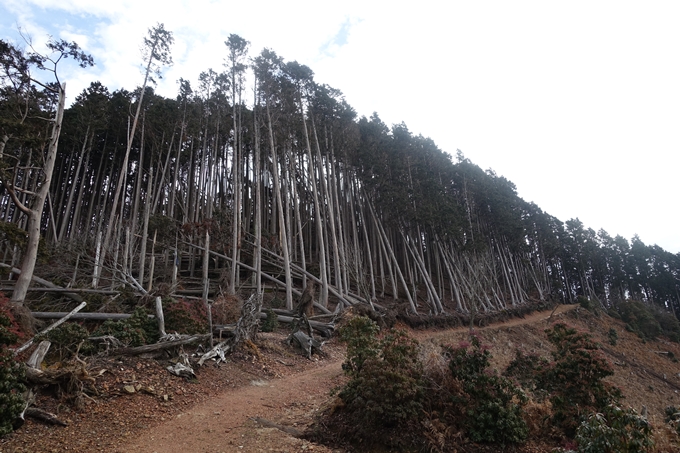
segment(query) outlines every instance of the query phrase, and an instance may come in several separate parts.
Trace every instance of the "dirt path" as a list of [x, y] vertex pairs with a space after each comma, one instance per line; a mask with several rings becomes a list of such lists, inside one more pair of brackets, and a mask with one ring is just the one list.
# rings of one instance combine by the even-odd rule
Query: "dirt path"
[[[329, 448], [298, 439], [276, 428], [266, 427], [252, 420], [259, 417], [284, 426], [303, 429], [313, 416], [329, 399], [329, 391], [340, 384], [343, 378], [341, 364], [343, 359], [339, 357], [330, 362], [326, 362], [308, 371], [269, 381], [251, 381], [249, 386], [230, 390], [177, 416], [173, 419], [143, 432], [128, 444], [118, 448], [118, 453], [181, 453], [194, 452], [198, 453], [235, 452], [289, 452], [312, 451], [326, 453], [333, 452]], [[537, 323], [548, 320], [552, 311], [543, 311], [479, 329]], [[468, 331], [467, 326], [455, 329], [436, 332], [428, 331], [413, 332], [418, 340], [436, 340], [456, 332]], [[576, 307], [559, 305], [554, 315], [571, 310]]]
[[[522, 318], [513, 318], [503, 322], [497, 323], [493, 323], [487, 326], [481, 327], [475, 327], [475, 330], [483, 330], [502, 327], [510, 327], [528, 324], [536, 324], [542, 322], [548, 323], [551, 319], [563, 313], [576, 309], [579, 306], [575, 304], [573, 305], [557, 305], [554, 310], [535, 312]], [[420, 331], [416, 331], [411, 334], [420, 341], [427, 340], [436, 340], [457, 333], [469, 331], [469, 327], [457, 327], [457, 328], [438, 331], [432, 331], [428, 330]]]
[[121, 446], [117, 451], [121, 453], [140, 453], [235, 452], [295, 452], [309, 450], [317, 452], [332, 452], [332, 450], [293, 437], [276, 428], [264, 427], [252, 419], [260, 417], [285, 426], [305, 428], [300, 423], [310, 420], [312, 415], [327, 401], [329, 390], [338, 385], [342, 377], [341, 360], [336, 360], [309, 371], [270, 381], [252, 381], [248, 387], [234, 389], [178, 415], [174, 419], [143, 433], [129, 444]]

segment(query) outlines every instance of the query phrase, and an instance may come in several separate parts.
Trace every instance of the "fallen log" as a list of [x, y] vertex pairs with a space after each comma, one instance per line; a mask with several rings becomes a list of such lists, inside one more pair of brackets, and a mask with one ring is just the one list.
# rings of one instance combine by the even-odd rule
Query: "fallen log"
[[298, 330], [291, 335], [288, 339], [288, 345], [292, 344], [294, 340], [302, 349], [305, 353], [308, 359], [311, 359], [312, 354], [315, 352], [321, 354], [323, 354], [321, 349], [323, 345], [323, 343], [306, 334], [300, 330]]
[[[42, 292], [63, 293], [67, 293], [78, 294], [83, 293], [90, 294], [113, 295], [120, 294], [120, 291], [110, 290], [103, 290], [80, 288], [63, 288], [59, 287], [49, 288], [51, 287], [45, 288], [31, 287], [26, 289], [29, 292]], [[0, 287], [0, 291], [12, 291], [15, 289], [12, 287]]]
[[[61, 290], [66, 289], [34, 275], [32, 278], [32, 280], [48, 288], [53, 289], [57, 289]], [[64, 295], [78, 302], [83, 302], [82, 297], [77, 294], [73, 292], [65, 292]], [[21, 270], [17, 268], [11, 266], [4, 263], [0, 263], [0, 267], [10, 269], [12, 273], [17, 275], [21, 274]]]
[[211, 334], [200, 334], [176, 340], [166, 341], [153, 344], [136, 347], [121, 348], [113, 351], [111, 355], [118, 356], [124, 355], [127, 356], [132, 356], [159, 351], [175, 347], [202, 341], [210, 340]]
[[[309, 320], [309, 323], [312, 328], [326, 338], [330, 338], [335, 330], [335, 325], [332, 323], [323, 323], [316, 321]], [[293, 323], [297, 318], [291, 316], [277, 315], [278, 322], [287, 323]], [[266, 313], [260, 313], [260, 319], [266, 319], [267, 315]]]
[[[72, 319], [91, 320], [121, 320], [130, 318], [132, 314], [110, 313], [76, 313], [71, 317]], [[67, 312], [32, 312], [33, 317], [37, 319], [58, 319], [62, 318], [68, 314]], [[148, 315], [149, 318], [153, 318], [155, 315]]]
[[60, 419], [54, 414], [38, 408], [30, 407], [25, 410], [24, 415], [31, 417], [49, 424], [61, 426], [68, 426], [68, 424]]
[[40, 335], [43, 335], [57, 327], [65, 322], [72, 317], [79, 311], [87, 305], [87, 303], [83, 301], [80, 305], [53, 324], [32, 338], [14, 351], [13, 353], [15, 356], [19, 354], [30, 347], [33, 343], [35, 338]]

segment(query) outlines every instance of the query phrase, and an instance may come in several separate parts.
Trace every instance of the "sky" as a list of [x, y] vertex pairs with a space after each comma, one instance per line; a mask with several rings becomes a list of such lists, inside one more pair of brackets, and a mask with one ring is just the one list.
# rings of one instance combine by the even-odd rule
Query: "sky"
[[302, 0], [229, 2], [222, 0], [0, 0], [0, 38], [25, 46], [18, 29], [31, 38], [36, 50], [42, 50], [48, 36], [76, 42], [95, 58], [96, 67], [85, 70], [65, 65], [60, 70], [71, 99], [97, 79], [110, 89], [133, 89], [143, 82], [141, 44], [149, 28], [161, 22], [174, 34], [173, 66], [165, 70], [156, 90], [161, 96], [176, 97], [180, 76], [196, 85], [199, 73], [208, 69], [222, 70], [227, 53], [224, 42], [232, 32], [249, 41], [251, 57], [268, 47], [289, 62], [295, 60], [312, 68], [316, 81], [339, 89], [360, 115], [370, 116], [375, 111], [387, 125], [404, 122], [412, 133], [430, 137], [443, 150], [455, 156], [458, 149], [473, 162], [515, 182], [519, 196], [561, 220], [579, 218], [586, 227], [631, 239], [636, 233], [643, 242], [680, 254], [680, 204], [678, 200], [680, 163], [680, 15], [679, 1], [522, 1], [438, 1], [398, 2], [377, 0], [309, 1]]

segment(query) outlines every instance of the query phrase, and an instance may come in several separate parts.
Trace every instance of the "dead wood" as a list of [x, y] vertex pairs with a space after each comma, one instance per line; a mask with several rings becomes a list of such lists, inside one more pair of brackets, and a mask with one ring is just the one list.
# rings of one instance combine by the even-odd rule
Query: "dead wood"
[[301, 297], [295, 310], [295, 314], [298, 316], [306, 315], [308, 317], [313, 315], [313, 311], [315, 294], [315, 285], [314, 281], [309, 280], [305, 289]]
[[202, 366], [207, 360], [219, 357], [218, 363], [226, 360], [225, 354], [231, 351], [240, 344], [245, 341], [250, 341], [254, 339], [259, 328], [259, 320], [262, 315], [267, 315], [260, 312], [262, 305], [262, 294], [252, 294], [249, 298], [243, 305], [241, 309], [241, 315], [234, 328], [233, 332], [233, 336], [215, 346], [209, 351], [201, 356], [197, 365]]
[[305, 353], [305, 354], [309, 360], [314, 352], [323, 355], [323, 351], [321, 350], [323, 343], [306, 334], [300, 330], [298, 330], [289, 336], [288, 343], [291, 344], [294, 342], [298, 344]]
[[24, 411], [24, 416], [28, 416], [46, 423], [49, 424], [61, 426], [68, 426], [68, 424], [60, 419], [54, 414], [38, 408], [33, 407], [29, 407]]
[[170, 373], [179, 377], [183, 377], [188, 379], [195, 378], [196, 376], [193, 369], [190, 364], [188, 355], [186, 353], [182, 352], [179, 357], [179, 361], [175, 365], [171, 365], [166, 368]]
[[[325, 338], [330, 338], [334, 332], [335, 326], [333, 323], [324, 323], [316, 321], [309, 320], [309, 323], [313, 330], [319, 333]], [[277, 315], [278, 322], [285, 323], [293, 323], [297, 318], [291, 316]], [[261, 319], [266, 319], [267, 313], [261, 313], [260, 316]]]
[[107, 354], [111, 348], [112, 349], [123, 348], [124, 344], [120, 340], [114, 336], [110, 335], [103, 335], [105, 336], [88, 337], [88, 340], [92, 342], [101, 342], [106, 346], [106, 350], [103, 353]]
[[26, 365], [31, 368], [39, 369], [41, 364], [51, 345], [51, 341], [43, 340], [33, 352], [28, 360], [27, 359]]
[[32, 345], [34, 341], [37, 336], [43, 335], [57, 327], [65, 322], [88, 304], [84, 300], [81, 304], [65, 316], [47, 328], [42, 331], [37, 335], [32, 338], [14, 351], [15, 356], [27, 349]]
[[[132, 314], [116, 313], [76, 313], [70, 318], [74, 319], [95, 320], [121, 320], [130, 318]], [[32, 312], [32, 315], [37, 319], [58, 319], [62, 318], [68, 314], [67, 312]], [[155, 315], [147, 315], [152, 319]]]
[[117, 349], [112, 352], [112, 355], [117, 356], [125, 355], [126, 356], [131, 356], [160, 351], [197, 342], [205, 341], [210, 339], [211, 334], [198, 334], [200, 335], [186, 336], [181, 336], [181, 338], [167, 341], [163, 341], [153, 344], [136, 347], [130, 347]]
[[[61, 287], [50, 282], [37, 276], [33, 275], [32, 280], [48, 288], [53, 289], [62, 290], [66, 290], [66, 288]], [[64, 292], [63, 295], [72, 299], [78, 302], [83, 302], [82, 297], [77, 294], [73, 292]], [[13, 274], [20, 275], [22, 270], [11, 266], [4, 263], [0, 263], [0, 267], [10, 269]]]
[[282, 425], [265, 419], [260, 417], [252, 417], [251, 420], [265, 427], [275, 428], [297, 438], [304, 438], [304, 432], [303, 432], [292, 427]]
[[[26, 288], [28, 292], [40, 292], [63, 293], [79, 294], [83, 293], [88, 294], [112, 295], [116, 295], [120, 294], [120, 291], [112, 290], [104, 290], [81, 288], [71, 288], [51, 287], [43, 288], [35, 287]], [[0, 291], [13, 291], [14, 287], [0, 287]]]
[[159, 331], [161, 337], [166, 337], [163, 308], [162, 303], [162, 298], [158, 295], [155, 299], [156, 317], [158, 321]]
[[58, 369], [49, 369], [43, 370], [26, 366], [25, 372], [27, 381], [31, 384], [36, 385], [58, 385], [68, 393], [72, 393], [72, 387], [75, 382], [85, 382], [93, 385], [95, 380], [89, 373], [85, 363], [81, 360], [76, 360]]

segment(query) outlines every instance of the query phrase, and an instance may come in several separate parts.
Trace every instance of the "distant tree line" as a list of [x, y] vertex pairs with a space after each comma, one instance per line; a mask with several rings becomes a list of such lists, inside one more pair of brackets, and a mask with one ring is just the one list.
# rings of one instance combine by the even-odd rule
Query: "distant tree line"
[[[294, 61], [289, 63], [268, 48], [251, 57], [247, 40], [232, 34], [225, 43], [223, 67], [203, 71], [195, 85], [181, 78], [174, 100], [155, 94], [153, 80], [171, 60], [172, 33], [157, 24], [144, 40], [144, 82], [136, 90], [111, 90], [95, 81], [63, 113], [58, 147], [51, 139], [59, 112], [60, 85], [36, 83], [30, 71], [45, 70], [45, 60], [0, 40], [0, 207], [2, 260], [17, 267], [27, 252], [25, 233], [32, 218], [26, 208], [40, 211], [39, 230], [47, 250], [73, 268], [73, 284], [92, 287], [125, 287], [144, 292], [197, 279], [208, 267], [224, 291], [262, 290], [263, 283], [281, 286], [286, 306], [292, 309], [294, 294], [311, 279], [319, 284], [319, 303], [374, 304], [393, 299], [411, 313], [486, 313], [516, 307], [534, 301], [575, 302], [580, 296], [607, 307], [631, 298], [677, 313], [680, 308], [680, 256], [641, 242], [586, 228], [577, 218], [563, 222], [518, 197], [514, 183], [470, 162], [459, 150], [455, 158], [439, 149], [431, 139], [411, 133], [404, 123], [387, 127], [376, 114], [360, 118], [337, 89], [315, 82], [312, 70]], [[57, 154], [43, 205], [35, 197], [45, 185], [45, 163], [51, 145]], [[65, 57], [84, 56], [63, 45], [52, 50]]]

